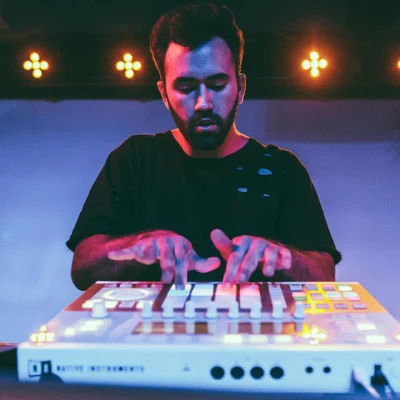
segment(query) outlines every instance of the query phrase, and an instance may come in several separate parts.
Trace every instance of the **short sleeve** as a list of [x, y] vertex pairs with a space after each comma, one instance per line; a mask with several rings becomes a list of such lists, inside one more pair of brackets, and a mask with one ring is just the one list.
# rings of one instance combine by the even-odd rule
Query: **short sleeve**
[[285, 151], [282, 155], [282, 180], [283, 182], [281, 204], [279, 209], [278, 228], [278, 235], [280, 240], [284, 243], [305, 250], [328, 252], [332, 257], [336, 265], [341, 259], [341, 254], [337, 250], [329, 229], [322, 207], [314, 186], [305, 167], [297, 157], [291, 151]]
[[126, 158], [122, 156], [119, 147], [109, 155], [109, 156], [90, 190], [71, 235], [66, 244], [69, 249], [74, 250], [79, 242], [88, 237], [98, 234], [117, 236], [125, 235], [130, 233], [128, 223], [132, 218], [132, 211], [134, 208], [134, 199], [131, 192], [132, 184], [132, 179], [129, 166], [127, 165]]

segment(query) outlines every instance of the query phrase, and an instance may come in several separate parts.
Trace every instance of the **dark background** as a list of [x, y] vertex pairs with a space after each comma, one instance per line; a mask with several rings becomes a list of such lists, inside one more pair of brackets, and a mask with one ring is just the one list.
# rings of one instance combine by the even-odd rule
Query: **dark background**
[[[246, 43], [243, 70], [248, 76], [248, 98], [396, 98], [400, 92], [400, 71], [395, 68], [400, 55], [400, 23], [398, 18], [400, 2], [393, 0], [306, 0], [267, 1], [263, 0], [240, 0], [219, 1], [215, 3], [230, 5], [239, 25], [243, 29]], [[162, 13], [175, 6], [193, 1], [61, 0], [0, 0], [0, 97], [5, 98], [112, 98], [153, 99], [158, 97], [154, 82], [158, 77], [148, 50], [148, 36], [153, 25]], [[20, 66], [32, 48], [42, 49], [53, 67], [42, 79], [34, 81]], [[115, 62], [124, 49], [133, 49], [135, 56], [143, 62], [143, 68], [132, 81], [123, 80], [114, 70]], [[328, 58], [329, 66], [318, 79], [310, 79], [309, 74], [300, 69], [301, 62], [313, 48], [319, 49], [322, 57]]]

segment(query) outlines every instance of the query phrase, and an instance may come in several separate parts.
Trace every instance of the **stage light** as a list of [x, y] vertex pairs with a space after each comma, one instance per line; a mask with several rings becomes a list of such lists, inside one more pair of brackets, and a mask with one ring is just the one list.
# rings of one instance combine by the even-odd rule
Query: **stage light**
[[123, 57], [124, 62], [127, 63], [132, 61], [133, 60], [133, 56], [129, 53], [125, 53]]
[[31, 53], [30, 58], [31, 61], [38, 61], [40, 58], [39, 54], [35, 52], [33, 53]]
[[31, 70], [32, 68], [32, 62], [28, 60], [29, 61], [25, 61], [23, 65], [23, 68], [26, 70]]
[[32, 71], [32, 76], [37, 79], [41, 78], [43, 76], [43, 72], [41, 71], [45, 71], [49, 69], [49, 64], [48, 62], [44, 60], [40, 61], [40, 55], [36, 52], [32, 52], [29, 57], [29, 60], [25, 60], [23, 64], [23, 68], [27, 71]]
[[125, 63], [122, 61], [120, 61], [116, 63], [116, 67], [118, 71], [121, 71], [125, 69]]
[[313, 67], [310, 72], [311, 76], [316, 77], [320, 76], [318, 75], [320, 74], [318, 69], [314, 69]]
[[141, 69], [141, 63], [139, 61], [135, 61], [133, 64], [133, 68], [136, 72], [137, 71]]
[[124, 74], [127, 79], [131, 79], [135, 76], [135, 72], [133, 71], [137, 71], [141, 69], [141, 63], [138, 61], [133, 61], [133, 55], [130, 53], [125, 53], [123, 56], [123, 61], [119, 60], [121, 61], [116, 62], [115, 66], [118, 71], [125, 71]]
[[32, 75], [36, 78], [41, 78], [42, 76], [42, 71], [39, 69], [34, 69], [32, 73]]
[[323, 69], [327, 67], [327, 61], [325, 59], [321, 59], [319, 62], [319, 68], [322, 68]]
[[40, 62], [40, 69], [43, 70], [47, 70], [49, 67], [49, 65], [47, 61], [44, 61]]
[[302, 68], [306, 70], [310, 69], [311, 65], [310, 61], [308, 60], [304, 60], [302, 64]]
[[302, 69], [306, 70], [310, 70], [310, 75], [314, 78], [319, 77], [320, 73], [319, 69], [325, 69], [328, 65], [328, 63], [326, 59], [320, 59], [320, 56], [318, 52], [314, 51], [311, 51], [309, 55], [310, 59], [303, 60], [302, 65]]

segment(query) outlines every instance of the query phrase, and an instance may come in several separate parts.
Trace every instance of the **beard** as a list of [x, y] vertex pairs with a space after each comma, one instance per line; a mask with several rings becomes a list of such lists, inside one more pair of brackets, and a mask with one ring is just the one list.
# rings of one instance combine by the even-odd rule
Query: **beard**
[[[238, 108], [239, 96], [237, 96], [235, 102], [230, 111], [225, 121], [218, 115], [210, 111], [198, 112], [187, 121], [182, 120], [171, 105], [167, 96], [169, 107], [173, 120], [180, 131], [191, 147], [195, 150], [214, 150], [221, 146], [224, 142], [235, 120]], [[213, 131], [197, 131], [198, 124], [203, 119], [208, 119], [212, 121], [212, 123], [216, 125], [216, 129]]]

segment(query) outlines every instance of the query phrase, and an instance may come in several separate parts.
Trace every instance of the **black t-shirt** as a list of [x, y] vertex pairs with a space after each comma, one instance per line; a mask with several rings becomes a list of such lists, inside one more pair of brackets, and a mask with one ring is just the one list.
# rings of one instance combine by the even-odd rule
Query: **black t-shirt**
[[[328, 227], [316, 192], [305, 167], [292, 152], [271, 145], [266, 146], [251, 138], [240, 150], [226, 157], [201, 159], [186, 155], [169, 131], [152, 135], [133, 135], [111, 153], [90, 191], [67, 245], [72, 251], [82, 239], [98, 234], [121, 236], [151, 230], [170, 230], [187, 238], [192, 244], [195, 251], [202, 257], [220, 256], [210, 238], [211, 231], [216, 228], [223, 230], [230, 238], [242, 235], [257, 236], [278, 241], [303, 250], [325, 251], [330, 253], [336, 263], [340, 261], [341, 255], [336, 249]], [[222, 263], [223, 267], [206, 274], [189, 271], [188, 281], [221, 281], [226, 264]], [[138, 280], [149, 281], [161, 279], [159, 264], [147, 267]], [[251, 276], [251, 281], [264, 281], [268, 279], [257, 269]]]

